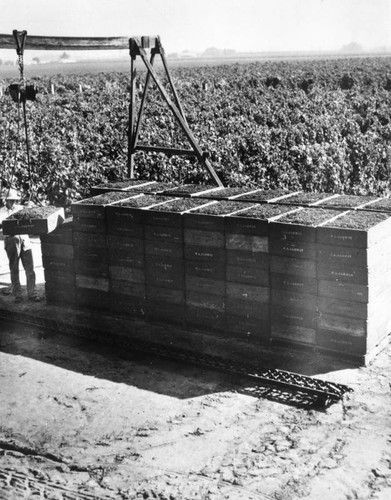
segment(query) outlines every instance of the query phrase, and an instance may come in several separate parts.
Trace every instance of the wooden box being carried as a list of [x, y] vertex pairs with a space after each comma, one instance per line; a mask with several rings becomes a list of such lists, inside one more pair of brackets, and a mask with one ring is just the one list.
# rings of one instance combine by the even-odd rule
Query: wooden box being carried
[[18, 235], [22, 234], [37, 235], [41, 235], [49, 233], [65, 221], [65, 216], [64, 208], [46, 206], [48, 207], [38, 207], [24, 208], [12, 214], [2, 222], [4, 236], [5, 235]]

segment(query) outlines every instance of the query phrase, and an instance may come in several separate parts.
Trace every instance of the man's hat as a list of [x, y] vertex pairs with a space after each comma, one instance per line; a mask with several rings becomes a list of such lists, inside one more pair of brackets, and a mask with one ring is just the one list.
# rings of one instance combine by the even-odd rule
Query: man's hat
[[11, 188], [10, 188], [7, 193], [5, 199], [6, 200], [16, 201], [20, 199], [20, 197], [17, 192], [17, 191]]

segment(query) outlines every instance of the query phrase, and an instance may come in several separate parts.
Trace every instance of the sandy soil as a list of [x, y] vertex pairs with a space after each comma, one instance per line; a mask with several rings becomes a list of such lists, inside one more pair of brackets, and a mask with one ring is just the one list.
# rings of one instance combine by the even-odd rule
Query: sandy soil
[[387, 500], [391, 498], [391, 400], [390, 396], [391, 346], [380, 353], [371, 367], [346, 369], [318, 375], [325, 379], [347, 384], [355, 391], [325, 411], [302, 408], [283, 397], [271, 397], [245, 379], [139, 354], [127, 355], [78, 338], [2, 323], [0, 337], [0, 499], [148, 499], [281, 499], [360, 499]]

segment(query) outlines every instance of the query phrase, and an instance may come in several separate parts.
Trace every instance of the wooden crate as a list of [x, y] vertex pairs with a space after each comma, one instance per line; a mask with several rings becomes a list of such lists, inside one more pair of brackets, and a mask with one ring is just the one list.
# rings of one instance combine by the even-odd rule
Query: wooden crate
[[74, 263], [75, 273], [81, 275], [99, 278], [107, 278], [109, 275], [109, 267], [107, 262], [98, 260], [88, 260], [88, 258], [81, 259], [75, 258]]
[[301, 308], [294, 306], [287, 306], [283, 307], [279, 304], [272, 304], [270, 316], [271, 322], [277, 329], [280, 326], [297, 326], [316, 330], [317, 328], [318, 315], [315, 309], [311, 310], [307, 308]]
[[269, 287], [270, 283], [270, 274], [268, 270], [262, 269], [255, 269], [247, 267], [227, 265], [226, 268], [226, 278], [228, 282], [246, 283], [252, 285], [260, 286]]
[[[121, 237], [141, 239], [144, 239], [144, 225], [140, 223], [134, 222], [138, 219], [135, 216], [135, 210], [131, 213], [129, 218], [123, 217], [118, 217], [114, 215], [120, 212], [119, 208], [116, 212], [114, 209], [112, 211], [108, 211], [107, 226], [107, 233], [110, 235], [115, 235]], [[125, 210], [121, 213], [129, 215], [128, 211]]]
[[145, 269], [136, 268], [132, 267], [119, 266], [115, 265], [109, 265], [109, 277], [111, 282], [112, 280], [119, 281], [125, 281], [131, 283], [139, 283], [141, 284], [145, 283]]
[[114, 259], [116, 251], [122, 252], [126, 252], [129, 254], [144, 254], [145, 248], [145, 244], [144, 239], [140, 238], [134, 238], [112, 235], [107, 235], [107, 247], [109, 255], [113, 255]]
[[106, 248], [107, 242], [106, 235], [102, 233], [88, 233], [77, 231], [73, 231], [73, 243], [74, 247], [83, 248], [81, 249], [88, 248]]
[[252, 192], [243, 194], [237, 197], [235, 197], [235, 201], [241, 201], [255, 203], [264, 203], [279, 202], [293, 196], [297, 192], [291, 192], [287, 190], [283, 189], [265, 190], [260, 189]]
[[182, 218], [180, 213], [173, 212], [169, 212], [154, 210], [151, 206], [151, 208], [145, 210], [143, 214], [143, 220], [144, 224], [151, 226], [162, 226], [168, 228], [173, 228], [182, 229]]
[[63, 208], [49, 207], [34, 207], [30, 208], [24, 208], [12, 214], [2, 222], [3, 235], [18, 235], [22, 234], [39, 235], [43, 235], [53, 231], [65, 221], [65, 213]]
[[176, 197], [193, 197], [212, 194], [222, 189], [222, 188], [218, 186], [209, 185], [187, 184], [183, 185], [169, 188], [166, 190], [162, 191], [163, 196], [164, 195]]
[[60, 258], [46, 255], [42, 255], [42, 261], [44, 269], [48, 271], [58, 272], [67, 274], [68, 273], [74, 273], [74, 263], [73, 259]]
[[360, 211], [354, 212], [350, 211], [327, 223], [322, 224], [317, 230], [317, 237], [319, 244], [324, 245], [339, 246], [345, 246], [355, 248], [370, 248], [377, 245], [382, 240], [390, 237], [391, 227], [391, 214], [366, 211]]
[[183, 289], [185, 280], [184, 269], [184, 261], [179, 259], [173, 259], [165, 257], [146, 255], [146, 263], [145, 276], [147, 285], [159, 286], [168, 288]]
[[387, 213], [391, 213], [391, 198], [389, 197], [385, 197], [380, 199], [379, 199], [365, 205], [361, 208], [359, 207], [357, 210], [381, 212]]
[[131, 235], [133, 223], [142, 225], [148, 220], [147, 209], [154, 206], [172, 201], [172, 199], [168, 197], [159, 197], [147, 194], [138, 194], [123, 200], [121, 200], [106, 207], [107, 224], [108, 232], [111, 234], [126, 235], [127, 231]]
[[189, 245], [185, 244], [184, 249], [184, 256], [185, 260], [190, 261], [195, 261], [218, 262], [225, 262], [225, 249], [216, 247], [209, 246]]
[[184, 227], [187, 230], [209, 231], [217, 233], [224, 234], [224, 220], [222, 216], [204, 215], [200, 215], [192, 212], [188, 212], [183, 215], [183, 219]]
[[253, 269], [269, 269], [270, 263], [270, 258], [269, 253], [260, 252], [244, 251], [226, 249], [226, 259], [227, 265], [245, 267]]
[[336, 194], [324, 193], [302, 192], [299, 192], [277, 202], [284, 205], [302, 207], [310, 207], [317, 206], [323, 202], [331, 200], [340, 196]]
[[335, 331], [323, 331], [319, 330], [316, 335], [316, 344], [320, 347], [328, 351], [335, 351], [339, 353], [342, 353], [346, 356], [351, 356], [364, 355], [368, 352], [367, 345], [367, 338], [363, 336], [346, 335]]
[[197, 193], [196, 197], [212, 200], [234, 200], [238, 197], [245, 194], [253, 193], [259, 191], [259, 188], [255, 189], [247, 187], [226, 187], [204, 193]]
[[226, 284], [225, 280], [220, 280], [202, 277], [196, 275], [186, 274], [185, 279], [185, 287], [186, 291], [194, 291], [207, 294], [213, 294], [218, 296], [225, 297], [226, 289]]
[[54, 288], [55, 287], [61, 288], [66, 287], [64, 288], [74, 287], [76, 283], [75, 278], [75, 273], [71, 271], [57, 271], [45, 269], [44, 271], [45, 283]]
[[73, 217], [92, 219], [106, 219], [106, 208], [110, 205], [130, 198], [131, 194], [124, 192], [110, 192], [108, 193], [102, 194], [76, 202], [71, 205], [71, 209]]
[[186, 276], [189, 275], [198, 276], [211, 279], [218, 280], [224, 280], [226, 277], [226, 270], [225, 263], [220, 261], [186, 260], [185, 263], [185, 272]]
[[262, 305], [269, 304], [270, 296], [270, 288], [268, 287], [257, 286], [239, 283], [226, 282], [226, 297], [238, 300], [249, 303], [256, 303]]
[[281, 289], [275, 288], [271, 288], [271, 303], [275, 306], [277, 306], [281, 309], [286, 308], [285, 307], [290, 309], [294, 308], [298, 310], [308, 310], [313, 312], [317, 311], [318, 307], [318, 298], [317, 294], [301, 293], [294, 292], [288, 291]]
[[316, 296], [318, 291], [318, 280], [315, 278], [297, 275], [281, 273], [273, 273], [273, 271], [270, 275], [271, 288], [283, 290], [288, 292], [297, 293], [311, 294]]
[[63, 259], [73, 259], [74, 255], [74, 249], [73, 245], [53, 243], [46, 243], [43, 245], [41, 245], [41, 250], [43, 258], [47, 257]]
[[227, 216], [225, 220], [225, 228], [227, 233], [244, 234], [262, 236], [269, 236], [269, 221], [284, 214], [292, 211], [293, 208], [279, 205], [259, 204], [246, 203], [242, 202], [241, 201], [243, 209]]
[[83, 247], [75, 246], [73, 250], [74, 254], [74, 259], [82, 261], [88, 261], [94, 263], [103, 263], [104, 265], [108, 265], [108, 252], [106, 247], [99, 247], [89, 246]]
[[108, 255], [108, 264], [111, 266], [128, 267], [140, 269], [145, 269], [145, 258], [144, 253], [136, 253], [126, 250], [120, 249], [116, 249], [110, 250], [109, 248]]
[[303, 259], [297, 259], [289, 257], [272, 255], [270, 258], [270, 272], [273, 273], [290, 275], [299, 276], [310, 278], [317, 278], [317, 265], [315, 260]]
[[162, 243], [168, 243], [178, 245], [183, 245], [183, 232], [181, 224], [169, 226], [150, 225], [146, 224], [145, 226], [145, 239], [149, 241], [153, 241], [156, 245]]
[[107, 230], [106, 221], [105, 219], [95, 218], [87, 218], [74, 216], [74, 231], [81, 233], [90, 233], [101, 234], [105, 235]]
[[227, 313], [226, 316], [226, 331], [227, 337], [235, 337], [247, 342], [267, 346], [270, 338], [270, 325], [269, 321], [250, 316], [238, 315]]
[[173, 243], [168, 240], [163, 241], [151, 240], [145, 240], [145, 251], [146, 255], [158, 257], [158, 256], [162, 257], [184, 259], [184, 252], [183, 243]]
[[151, 186], [158, 184], [154, 181], [134, 179], [125, 179], [127, 180], [109, 182], [96, 185], [91, 187], [91, 195], [94, 196], [114, 191], [127, 192], [132, 192], [136, 188]]
[[297, 347], [302, 345], [307, 346], [312, 346], [314, 347], [317, 343], [317, 330], [314, 328], [310, 328], [302, 327], [297, 325], [285, 324], [278, 324], [272, 321], [270, 329], [271, 331], [270, 337], [271, 337], [272, 344], [277, 344], [281, 341], [285, 343], [289, 346], [291, 345]]
[[82, 274], [77, 274], [76, 272], [75, 276], [76, 288], [94, 290], [98, 290], [104, 292], [109, 292], [109, 279], [106, 277], [100, 277], [90, 276]]
[[146, 290], [145, 281], [138, 282], [126, 280], [119, 280], [114, 278], [110, 278], [109, 283], [109, 288], [110, 294], [116, 295], [128, 295], [128, 296], [145, 300], [146, 298]]
[[153, 301], [162, 303], [166, 302], [170, 304], [180, 304], [184, 305], [185, 301], [185, 295], [183, 289], [176, 289], [154, 286], [148, 284], [146, 287], [146, 296], [148, 301]]
[[264, 323], [269, 322], [270, 318], [270, 305], [268, 300], [266, 301], [239, 299], [228, 294], [225, 301], [227, 314], [232, 314], [238, 317], [262, 319]]
[[318, 233], [316, 228], [321, 224], [332, 220], [344, 212], [329, 209], [309, 208], [300, 208], [280, 216], [271, 222], [269, 227], [270, 241], [270, 253], [279, 256], [292, 257], [296, 259], [301, 259], [316, 260], [317, 256], [317, 237]]
[[218, 311], [222, 313], [225, 311], [225, 297], [221, 295], [196, 291], [192, 291], [188, 290], [186, 293], [186, 305], [190, 307], [194, 307], [200, 309], [206, 309], [211, 310]]
[[280, 240], [270, 239], [270, 254], [285, 257], [289, 257], [297, 259], [316, 260], [317, 252], [317, 247], [316, 243], [307, 243], [298, 241]]
[[185, 246], [195, 246], [207, 248], [218, 248], [225, 249], [225, 244], [224, 231], [206, 231], [194, 229], [190, 229], [184, 228], [184, 240]]
[[252, 204], [244, 203], [237, 203], [233, 201], [210, 201], [206, 203], [204, 199], [205, 204], [197, 208], [195, 208], [184, 213], [184, 225], [185, 231], [203, 231], [207, 232], [218, 233], [223, 236], [225, 232], [225, 223], [226, 217], [230, 214], [236, 213], [240, 210], [252, 207]]
[[139, 208], [130, 207], [119, 204], [114, 204], [111, 206], [107, 207], [107, 230], [109, 234], [116, 234], [120, 236], [126, 236], [128, 232], [130, 236], [140, 237], [143, 233], [143, 211]]
[[146, 224], [153, 226], [175, 227], [179, 229], [183, 229], [183, 214], [190, 210], [199, 208], [207, 204], [205, 201], [200, 199], [180, 198], [175, 197], [170, 200], [148, 208], [144, 216], [144, 220]]
[[255, 253], [260, 252], [265, 253], [269, 253], [269, 236], [258, 236], [243, 234], [230, 233], [226, 233], [226, 250], [232, 250], [243, 251]]
[[338, 210], [349, 210], [364, 207], [367, 205], [370, 205], [380, 199], [379, 197], [375, 196], [352, 195], [346, 194], [341, 194], [328, 198], [324, 199], [317, 204], [318, 207], [335, 209]]
[[363, 247], [352, 247], [324, 245], [319, 244], [317, 250], [317, 260], [320, 266], [327, 266], [331, 269], [339, 269], [343, 268], [348, 269], [352, 267], [363, 267], [369, 270], [378, 268], [381, 261], [386, 262], [390, 254], [390, 240], [386, 240], [385, 244], [378, 244], [367, 248]]

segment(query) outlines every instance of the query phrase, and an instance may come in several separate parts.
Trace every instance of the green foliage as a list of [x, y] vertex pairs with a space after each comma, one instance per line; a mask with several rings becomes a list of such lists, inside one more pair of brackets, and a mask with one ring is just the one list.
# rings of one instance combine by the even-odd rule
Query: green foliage
[[[177, 68], [171, 71], [191, 130], [203, 149], [209, 151], [212, 164], [226, 185], [273, 188], [284, 187], [309, 191], [372, 194], [388, 194], [390, 186], [391, 150], [391, 98], [390, 87], [391, 59], [387, 58], [352, 59], [255, 63], [189, 68]], [[31, 151], [31, 172], [26, 166], [22, 123], [19, 132], [22, 147], [15, 151], [18, 133], [18, 117], [16, 104], [7, 96], [0, 98], [0, 173], [3, 184], [11, 183], [27, 195], [32, 190], [37, 199], [57, 205], [66, 205], [89, 194], [90, 187], [106, 179], [112, 180], [126, 177], [128, 98], [129, 75], [118, 73], [95, 75], [56, 76], [53, 80], [41, 76], [34, 82], [41, 90], [36, 102], [27, 102]], [[208, 173], [195, 159], [138, 152], [134, 162], [137, 177], [163, 181], [211, 183]], [[189, 148], [184, 135], [163, 103], [158, 91], [152, 85], [140, 134], [140, 143]], [[49, 94], [51, 80], [56, 84], [56, 95]]]

